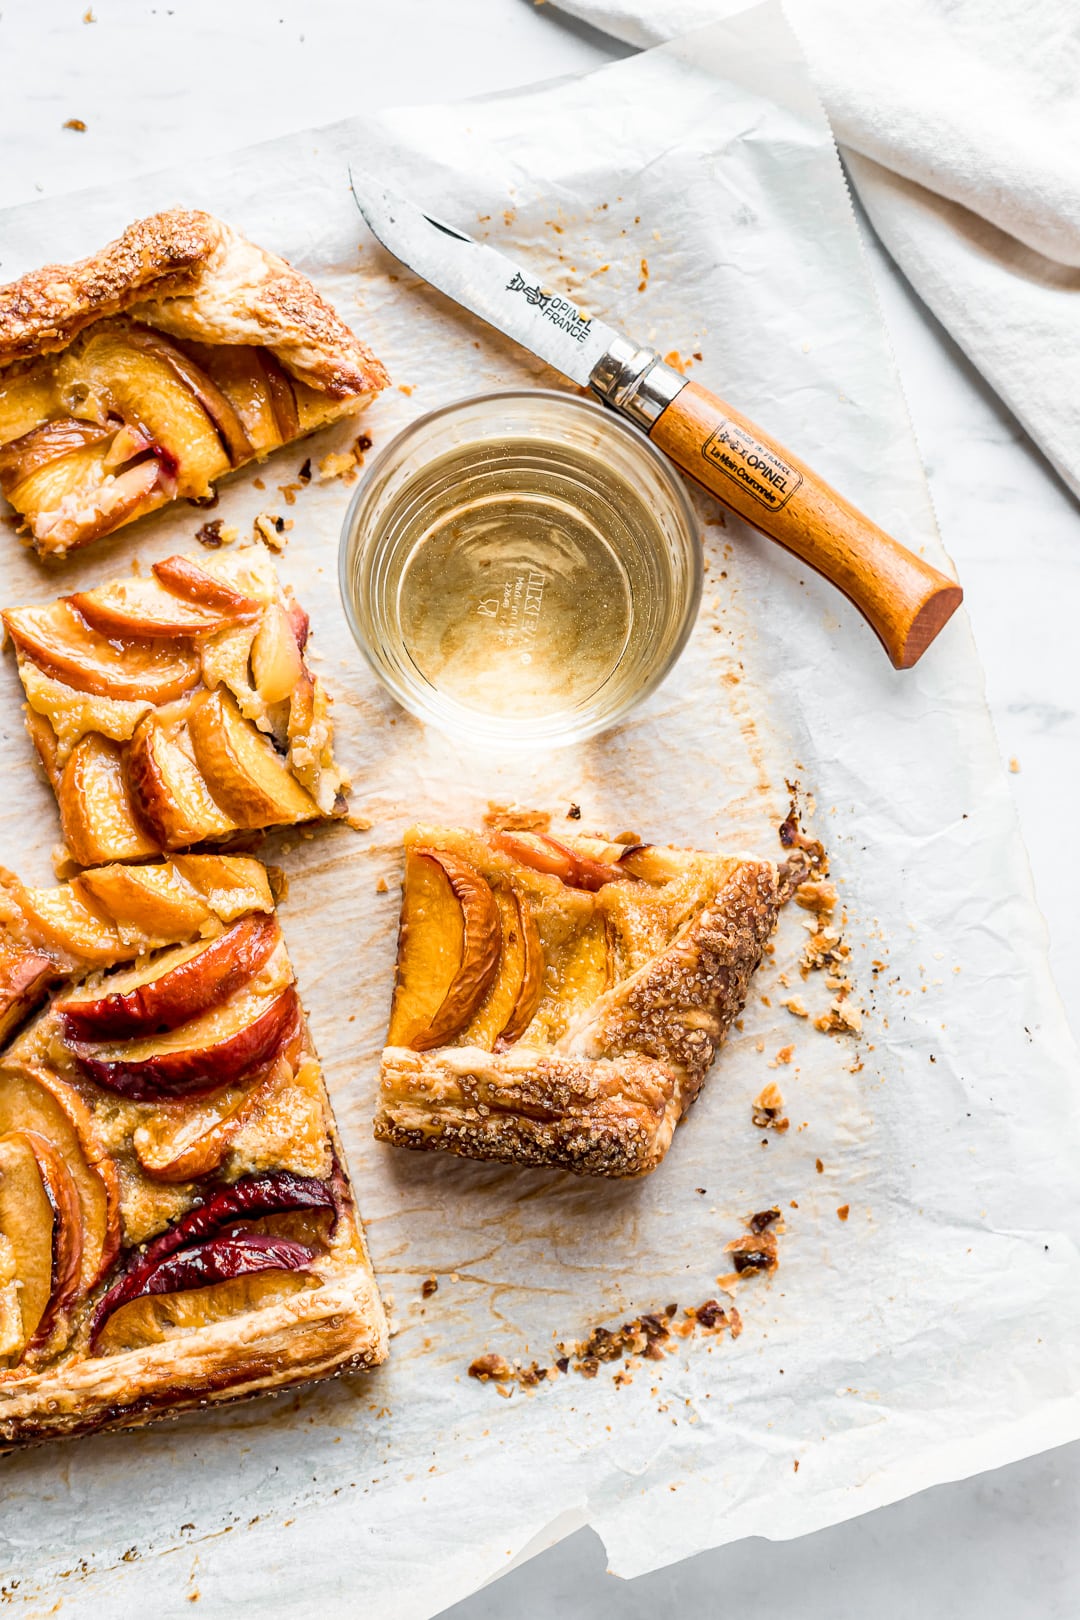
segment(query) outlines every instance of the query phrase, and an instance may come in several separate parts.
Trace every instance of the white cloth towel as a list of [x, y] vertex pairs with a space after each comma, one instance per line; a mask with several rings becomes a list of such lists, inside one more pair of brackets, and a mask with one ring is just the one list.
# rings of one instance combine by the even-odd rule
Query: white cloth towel
[[[785, 13], [800, 40], [858, 195], [884, 244], [924, 300], [1076, 493], [1080, 494], [1080, 0], [784, 0]], [[650, 46], [746, 8], [747, 0], [557, 0], [563, 9], [632, 44]]]

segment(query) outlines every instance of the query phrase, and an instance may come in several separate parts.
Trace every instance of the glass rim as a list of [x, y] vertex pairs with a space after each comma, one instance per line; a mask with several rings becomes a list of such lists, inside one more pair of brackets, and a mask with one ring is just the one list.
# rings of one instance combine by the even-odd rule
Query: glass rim
[[[657, 689], [681, 657], [697, 620], [704, 580], [704, 558], [700, 522], [678, 470], [641, 429], [592, 398], [560, 389], [516, 387], [463, 396], [432, 409], [400, 428], [364, 470], [343, 517], [338, 552], [338, 588], [345, 616], [354, 642], [381, 685], [408, 713], [459, 741], [467, 737], [472, 744], [520, 751], [535, 746], [568, 746], [616, 727]], [[678, 629], [665, 656], [653, 666], [637, 688], [607, 711], [574, 721], [564, 709], [547, 724], [533, 719], [493, 719], [431, 689], [436, 701], [425, 702], [422, 691], [403, 682], [378, 656], [358, 616], [353, 599], [352, 564], [367, 546], [359, 536], [358, 513], [389, 462], [402, 459], [412, 445], [450, 418], [510, 401], [538, 403], [590, 417], [624, 445], [630, 456], [648, 464], [666, 496], [681, 550], [688, 562], [689, 584], [677, 612]], [[539, 444], [550, 438], [550, 432], [539, 431], [534, 435]], [[435, 448], [431, 460], [442, 453]]]

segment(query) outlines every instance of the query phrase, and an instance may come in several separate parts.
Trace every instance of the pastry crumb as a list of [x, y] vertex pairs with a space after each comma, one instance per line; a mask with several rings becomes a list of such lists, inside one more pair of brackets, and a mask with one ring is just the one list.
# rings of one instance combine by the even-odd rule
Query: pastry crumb
[[233, 543], [240, 533], [236, 527], [225, 525], [221, 519], [207, 521], [196, 531], [195, 540], [208, 549], [218, 549], [225, 545]]
[[438, 1282], [435, 1276], [429, 1276], [422, 1283], [420, 1292], [422, 1298], [427, 1299], [433, 1296], [438, 1290]]
[[1019, 761], [1015, 755], [1009, 758], [1009, 771], [1013, 774], [1019, 774], [1021, 769]]
[[85, 121], [77, 118], [72, 118], [64, 122], [63, 128], [72, 130], [78, 132], [84, 132], [88, 129]]
[[777, 1085], [773, 1082], [769, 1082], [752, 1102], [752, 1120], [757, 1129], [771, 1129], [781, 1134], [788, 1130], [790, 1121], [782, 1112], [784, 1105], [782, 1095]]
[[292, 520], [283, 518], [277, 514], [264, 512], [257, 515], [254, 521], [255, 536], [262, 541], [272, 553], [279, 554], [283, 551], [287, 543], [287, 533], [293, 526]]

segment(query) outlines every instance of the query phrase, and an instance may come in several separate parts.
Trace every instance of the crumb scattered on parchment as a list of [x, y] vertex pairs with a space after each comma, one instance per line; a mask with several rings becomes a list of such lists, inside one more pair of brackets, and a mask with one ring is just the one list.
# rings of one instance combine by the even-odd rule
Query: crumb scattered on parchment
[[498, 801], [489, 801], [487, 810], [482, 818], [483, 824], [489, 831], [529, 831], [546, 833], [550, 826], [551, 817], [549, 812], [533, 809], [514, 803], [502, 803]]
[[795, 1049], [794, 1045], [786, 1045], [778, 1050], [773, 1059], [769, 1062], [768, 1067], [773, 1068], [790, 1065], [792, 1061]]
[[279, 492], [285, 502], [286, 505], [291, 506], [295, 504], [296, 495], [304, 486], [302, 482], [298, 481], [284, 484], [278, 486]]
[[[361, 433], [351, 446], [340, 452], [331, 452], [318, 463], [320, 480], [325, 481], [340, 478], [347, 482], [354, 482], [363, 464], [366, 452], [372, 448], [373, 440], [365, 433]], [[310, 462], [308, 462], [309, 473], [310, 477]]]
[[221, 519], [205, 522], [197, 531], [195, 537], [196, 541], [208, 549], [218, 549], [225, 545], [233, 543], [237, 539], [239, 531], [236, 527], [225, 525]]
[[[744, 1328], [737, 1306], [711, 1298], [680, 1311], [677, 1302], [641, 1315], [615, 1328], [597, 1324], [584, 1339], [556, 1343], [556, 1354], [550, 1366], [507, 1359], [499, 1353], [487, 1352], [475, 1358], [468, 1367], [468, 1375], [482, 1383], [493, 1382], [504, 1399], [512, 1396], [515, 1386], [532, 1388], [571, 1373], [593, 1380], [605, 1366], [619, 1364], [612, 1381], [620, 1388], [633, 1382], [633, 1375], [644, 1361], [658, 1362], [700, 1331], [714, 1338], [728, 1332], [734, 1341]], [[756, 1274], [772, 1275], [778, 1264], [777, 1234], [785, 1230], [779, 1206], [748, 1217], [749, 1231], [725, 1246], [725, 1253], [732, 1255], [734, 1270], [717, 1279], [721, 1291], [729, 1296]]]
[[779, 1089], [775, 1082], [768, 1082], [752, 1103], [752, 1120], [757, 1129], [772, 1129], [781, 1135], [788, 1130], [790, 1121], [783, 1113], [783, 1098]]
[[71, 118], [63, 123], [63, 128], [72, 130], [78, 132], [86, 132], [87, 128], [85, 121], [77, 118]]
[[[799, 968], [803, 981], [819, 972], [825, 974], [825, 986], [834, 996], [826, 1011], [812, 1018], [801, 998], [791, 997], [782, 1003], [794, 1016], [809, 1018], [816, 1030], [829, 1035], [860, 1034], [862, 1029], [862, 1010], [849, 1000], [853, 986], [848, 974], [851, 952], [836, 921], [839, 899], [835, 887], [825, 880], [828, 872], [828, 858], [820, 842], [809, 838], [801, 831], [796, 800], [797, 784], [787, 783], [793, 796], [788, 815], [780, 830], [780, 841], [786, 847], [803, 849], [810, 858], [813, 875], [796, 888], [794, 895], [797, 906], [809, 914], [804, 923], [809, 935], [801, 953]], [[847, 915], [841, 912], [841, 923]]]
[[82, 22], [85, 24], [93, 24], [97, 20], [92, 8], [87, 8], [82, 17]]
[[581, 811], [580, 806], [576, 803], [572, 803], [567, 810], [567, 819], [572, 820], [580, 820], [581, 816]]
[[358, 812], [352, 811], [343, 818], [348, 826], [353, 830], [359, 832], [368, 832], [374, 824], [371, 819]]
[[836, 1213], [841, 1222], [846, 1222], [849, 1216], [850, 1207], [847, 1203], [838, 1207]]
[[380, 878], [376, 884], [376, 892], [380, 894], [384, 894], [388, 892], [388, 885], [385, 878]]
[[1018, 759], [1015, 755], [1009, 758], [1009, 771], [1014, 774], [1019, 774], [1021, 767]]
[[273, 553], [279, 554], [286, 548], [288, 531], [293, 528], [293, 521], [272, 513], [265, 512], [257, 515], [254, 521], [255, 534]]
[[438, 1282], [436, 1277], [432, 1275], [426, 1278], [421, 1285], [421, 1297], [427, 1299], [433, 1296], [438, 1290]]
[[304, 462], [298, 472], [298, 479], [300, 483], [305, 485], [311, 482], [312, 476], [311, 458], [309, 456]]

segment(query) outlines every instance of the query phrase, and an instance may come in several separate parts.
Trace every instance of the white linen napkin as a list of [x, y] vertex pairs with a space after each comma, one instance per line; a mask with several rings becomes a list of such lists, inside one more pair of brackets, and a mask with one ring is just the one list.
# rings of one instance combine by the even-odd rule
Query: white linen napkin
[[[1080, 7], [1075, 0], [861, 0], [784, 0], [859, 197], [880, 237], [915, 289], [1039, 445], [1073, 492], [1080, 493]], [[558, 0], [563, 9], [632, 44], [652, 45], [746, 8], [746, 0]]]

